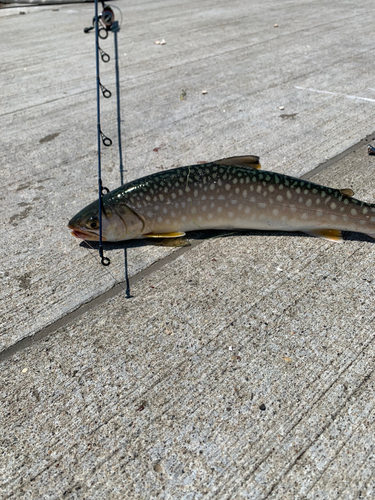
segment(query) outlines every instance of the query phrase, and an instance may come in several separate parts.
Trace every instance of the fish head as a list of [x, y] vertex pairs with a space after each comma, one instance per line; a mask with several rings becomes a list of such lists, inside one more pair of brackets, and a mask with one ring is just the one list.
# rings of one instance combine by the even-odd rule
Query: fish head
[[[125, 204], [121, 204], [121, 206], [115, 206], [109, 203], [105, 203], [103, 198], [102, 219], [102, 241], [113, 242], [135, 238], [141, 236], [144, 223], [141, 217], [133, 210]], [[86, 207], [78, 213], [69, 221], [68, 226], [71, 230], [71, 234], [75, 237], [89, 241], [99, 241], [99, 202], [95, 201]]]

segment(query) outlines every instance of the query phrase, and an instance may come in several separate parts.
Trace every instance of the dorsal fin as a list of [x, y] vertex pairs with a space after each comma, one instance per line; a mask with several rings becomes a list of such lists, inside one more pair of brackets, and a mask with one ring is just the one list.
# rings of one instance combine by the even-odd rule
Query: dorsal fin
[[245, 156], [237, 156], [216, 160], [213, 163], [221, 165], [236, 166], [240, 166], [255, 169], [260, 169], [261, 167], [259, 162], [260, 158], [254, 155], [247, 155]]
[[341, 189], [339, 190], [341, 194], [351, 197], [354, 196], [354, 191], [349, 188], [345, 189]]

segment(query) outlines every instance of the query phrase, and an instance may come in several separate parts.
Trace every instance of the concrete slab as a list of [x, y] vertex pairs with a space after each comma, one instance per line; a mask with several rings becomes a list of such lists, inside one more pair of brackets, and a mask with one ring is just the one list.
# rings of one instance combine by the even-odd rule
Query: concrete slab
[[[65, 228], [68, 218], [96, 196], [95, 111], [93, 37], [82, 32], [92, 19], [92, 4], [59, 7], [27, 8], [25, 16], [0, 10], [4, 36], [1, 110], [2, 222], [1, 371], [1, 495], [5, 498], [370, 498], [374, 497], [374, 382], [373, 283], [371, 267], [375, 247], [368, 237], [348, 234], [343, 246], [304, 236], [244, 233], [210, 238], [182, 251], [143, 244], [128, 248], [129, 272], [134, 278], [131, 301], [121, 293], [101, 303], [92, 301], [124, 278], [123, 248], [110, 251], [112, 267], [102, 269], [93, 250], [80, 247]], [[322, 2], [205, 2], [117, 2], [125, 16], [120, 38], [122, 97], [127, 180], [161, 169], [243, 153], [261, 154], [264, 167], [341, 188], [351, 187], [359, 199], [375, 200], [374, 160], [366, 154], [365, 141], [335, 162], [323, 163], [373, 133], [374, 98], [372, 61], [374, 12], [372, 3]], [[118, 185], [117, 149], [103, 151], [103, 179], [111, 189]], [[20, 340], [35, 337], [59, 318], [65, 318], [50, 335], [11, 356]], [[103, 103], [103, 132], [115, 137], [114, 101]], [[113, 89], [113, 67], [103, 65], [102, 82]], [[160, 259], [160, 264], [136, 282], [136, 275]], [[70, 312], [86, 302], [85, 313], [71, 317]], [[152, 42], [163, 37], [168, 44], [159, 47]], [[102, 48], [112, 51], [111, 41], [105, 41]], [[175, 251], [178, 259], [162, 262]]]

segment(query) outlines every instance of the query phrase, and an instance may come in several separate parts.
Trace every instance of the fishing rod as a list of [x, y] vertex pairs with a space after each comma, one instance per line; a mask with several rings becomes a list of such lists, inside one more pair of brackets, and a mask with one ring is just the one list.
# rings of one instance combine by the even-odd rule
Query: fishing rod
[[[117, 128], [119, 156], [119, 161], [120, 181], [122, 186], [124, 183], [124, 173], [122, 149], [121, 134], [120, 90], [119, 78], [118, 49], [118, 34], [121, 28], [122, 15], [121, 10], [117, 7], [105, 4], [104, 0], [100, 0], [102, 7], [102, 11], [99, 15], [99, 1], [95, 0], [95, 14], [92, 22], [92, 26], [84, 28], [85, 33], [95, 30], [96, 75], [97, 124], [98, 162], [98, 190], [99, 212], [99, 255], [103, 266], [110, 266], [110, 259], [104, 255], [102, 232], [102, 214], [104, 210], [102, 199], [103, 195], [109, 192], [108, 188], [103, 187], [101, 175], [101, 144], [109, 148], [112, 144], [112, 140], [104, 134], [101, 128], [100, 115], [100, 91], [104, 98], [109, 98], [113, 95], [100, 81], [100, 57], [103, 63], [108, 63], [111, 57], [99, 46], [99, 39], [105, 40], [108, 36], [109, 32], [113, 32], [114, 38], [116, 85]], [[124, 251], [126, 290], [126, 296], [131, 298], [127, 261], [127, 250], [125, 247]], [[116, 20], [114, 10], [118, 11], [120, 20]]]
[[102, 144], [107, 147], [112, 146], [112, 140], [104, 134], [101, 128], [100, 111], [100, 91], [104, 98], [110, 98], [113, 94], [101, 83], [100, 76], [100, 62], [99, 57], [105, 63], [110, 62], [110, 56], [99, 46], [99, 39], [106, 39], [111, 31], [114, 35], [115, 57], [116, 83], [117, 105], [117, 125], [119, 156], [119, 167], [121, 184], [123, 184], [123, 169], [121, 134], [120, 92], [119, 77], [118, 54], [118, 33], [120, 30], [120, 22], [115, 19], [114, 9], [119, 10], [121, 20], [121, 11], [116, 7], [105, 4], [103, 0], [101, 0], [102, 7], [102, 11], [99, 15], [99, 9], [98, 0], [95, 0], [95, 14], [91, 26], [84, 29], [85, 34], [95, 29], [96, 78], [97, 121], [98, 181], [99, 221], [99, 254], [102, 265], [107, 266], [110, 264], [110, 259], [104, 256], [102, 233], [102, 220], [103, 206], [102, 199], [103, 195], [109, 192], [108, 188], [103, 187], [101, 172], [101, 148]]

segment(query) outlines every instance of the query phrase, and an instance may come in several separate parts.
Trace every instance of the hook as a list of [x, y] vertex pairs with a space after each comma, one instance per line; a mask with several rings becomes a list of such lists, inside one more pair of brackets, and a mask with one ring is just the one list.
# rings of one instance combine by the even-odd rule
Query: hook
[[102, 186], [101, 191], [102, 196], [103, 194], [107, 194], [109, 193], [109, 189], [107, 187], [103, 187]]
[[109, 266], [110, 264], [110, 259], [108, 257], [102, 256], [101, 259], [101, 264], [104, 266]]

